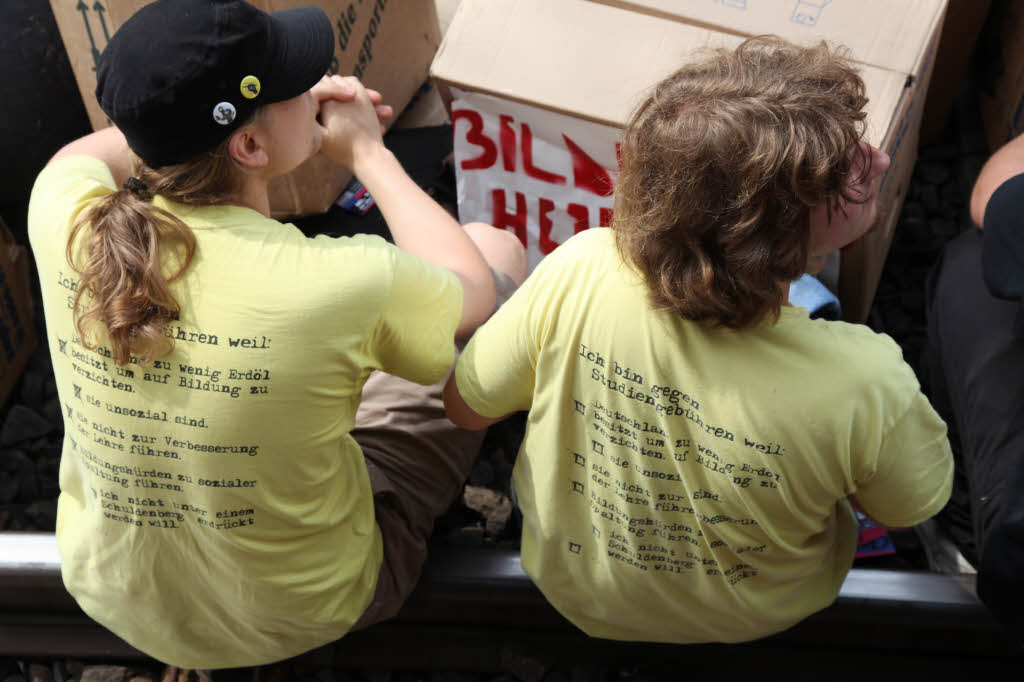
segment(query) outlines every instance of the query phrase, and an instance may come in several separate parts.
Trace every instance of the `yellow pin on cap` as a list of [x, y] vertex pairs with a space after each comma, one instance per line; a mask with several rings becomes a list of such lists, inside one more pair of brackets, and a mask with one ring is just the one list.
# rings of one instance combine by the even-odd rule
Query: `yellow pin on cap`
[[243, 78], [240, 85], [241, 94], [247, 99], [252, 99], [258, 96], [261, 89], [261, 85], [259, 79], [254, 76], [250, 75]]

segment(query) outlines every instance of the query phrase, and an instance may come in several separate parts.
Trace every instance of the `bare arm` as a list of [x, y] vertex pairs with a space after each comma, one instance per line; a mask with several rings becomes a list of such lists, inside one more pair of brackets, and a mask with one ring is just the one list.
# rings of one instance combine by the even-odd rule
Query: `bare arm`
[[978, 227], [983, 227], [984, 213], [989, 200], [997, 188], [1010, 178], [1024, 172], [1024, 134], [1007, 143], [993, 154], [984, 165], [975, 183], [970, 200], [970, 212], [972, 220]]
[[398, 247], [428, 262], [452, 271], [459, 279], [464, 292], [463, 313], [455, 336], [464, 339], [491, 314], [495, 303], [495, 289], [490, 269], [479, 250], [459, 223], [418, 186], [406, 173], [394, 155], [384, 146], [372, 102], [362, 85], [354, 78], [341, 79], [358, 93], [352, 102], [325, 101], [321, 106], [321, 121], [324, 127], [323, 151], [331, 160], [352, 170], [374, 198], [385, 219]]
[[64, 146], [51, 158], [49, 163], [64, 157], [74, 155], [84, 155], [96, 158], [104, 162], [109, 169], [118, 188], [131, 174], [133, 169], [134, 157], [123, 134], [116, 127], [112, 126], [107, 128], [91, 133]]
[[506, 416], [495, 418], [484, 417], [471, 408], [462, 397], [457, 386], [455, 371], [450, 374], [443, 391], [443, 400], [447, 417], [455, 425], [465, 429], [474, 431], [484, 429], [493, 424], [503, 420]]
[[433, 264], [449, 269], [460, 279], [464, 293], [463, 315], [456, 333], [457, 338], [467, 337], [489, 316], [495, 305], [495, 289], [490, 269], [482, 255], [463, 228], [410, 178], [390, 151], [381, 145], [361, 156], [353, 170], [369, 191], [380, 208], [398, 247]]

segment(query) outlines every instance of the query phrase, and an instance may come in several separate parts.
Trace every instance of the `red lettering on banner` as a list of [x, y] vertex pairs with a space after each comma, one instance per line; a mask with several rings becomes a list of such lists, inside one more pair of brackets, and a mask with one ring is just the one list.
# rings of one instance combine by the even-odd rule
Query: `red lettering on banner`
[[575, 187], [583, 189], [599, 196], [611, 196], [614, 190], [611, 178], [606, 169], [595, 161], [580, 147], [564, 134], [563, 139], [572, 157], [573, 165], [574, 183]]
[[[529, 246], [527, 228], [527, 199], [520, 191], [515, 193], [516, 211], [510, 214], [505, 206], [506, 195], [504, 189], [492, 189], [491, 193], [492, 209], [492, 223], [495, 227], [503, 229], [512, 229], [525, 247]], [[539, 234], [537, 246], [541, 253], [546, 256], [552, 252], [561, 244], [552, 237], [554, 225], [552, 214], [558, 208], [553, 200], [541, 197], [538, 201], [538, 216]], [[589, 209], [585, 204], [569, 203], [564, 212], [573, 220], [573, 233], [577, 234], [591, 227]], [[612, 209], [607, 207], [598, 207], [602, 227], [610, 224]]]
[[562, 185], [566, 183], [566, 177], [549, 171], [538, 168], [533, 164], [533, 141], [532, 132], [528, 124], [524, 123], [521, 126], [521, 148], [524, 170], [527, 175], [535, 179], [553, 184]]
[[[461, 160], [460, 168], [464, 170], [478, 170], [491, 168], [496, 162], [500, 151], [503, 170], [510, 172], [516, 172], [516, 134], [513, 117], [509, 115], [499, 115], [499, 138], [497, 143], [485, 133], [483, 117], [479, 112], [469, 109], [460, 109], [453, 112], [453, 122], [464, 119], [470, 124], [465, 136], [466, 142], [482, 149], [477, 157]], [[614, 188], [613, 182], [607, 170], [564, 133], [562, 137], [572, 160], [574, 186], [603, 197], [612, 196]], [[565, 185], [567, 181], [565, 176], [539, 167], [534, 163], [533, 132], [528, 124], [520, 123], [519, 149], [523, 162], [523, 170], [527, 176], [553, 185]], [[616, 143], [617, 159], [621, 152], [620, 145]]]
[[[539, 198], [539, 226], [540, 230], [538, 247], [544, 255], [548, 255], [561, 244], [551, 237], [553, 222], [549, 215], [555, 208], [555, 204], [551, 199]], [[566, 207], [566, 212], [573, 220], [574, 235], [590, 228], [589, 209], [586, 205], [571, 203]], [[610, 224], [612, 209], [605, 207], [599, 207], [599, 212], [602, 227]]]
[[548, 255], [558, 247], [559, 243], [555, 241], [551, 238], [551, 234], [553, 223], [548, 214], [555, 208], [554, 202], [548, 199], [539, 198], [539, 241], [538, 245], [540, 250], [544, 255]]
[[527, 238], [527, 220], [526, 197], [521, 193], [516, 191], [516, 213], [511, 215], [506, 210], [505, 191], [501, 189], [495, 189], [491, 191], [492, 205], [492, 219], [491, 224], [495, 227], [500, 229], [513, 228], [524, 247], [528, 247]]
[[[530, 125], [504, 113], [492, 115], [470, 109], [457, 109], [452, 113], [454, 123], [463, 120], [466, 124], [459, 128], [461, 157], [474, 156], [460, 160], [458, 168], [468, 171], [492, 169], [496, 175], [479, 189], [490, 196], [490, 223], [498, 228], [513, 231], [524, 246], [543, 256], [549, 255], [561, 244], [553, 235], [557, 224], [560, 237], [571, 223], [573, 235], [597, 225], [610, 226], [613, 208], [595, 204], [610, 203], [606, 198], [614, 195], [614, 170], [601, 165], [578, 144], [565, 134], [561, 134], [565, 151], [554, 149], [557, 153], [550, 158], [540, 155], [540, 161], [557, 168], [564, 167], [566, 150], [572, 162], [572, 185], [568, 181], [568, 173], [560, 174], [536, 165], [534, 139]], [[529, 196], [512, 186], [500, 187], [510, 178], [500, 179], [502, 172], [514, 174], [520, 173], [537, 181], [566, 188], [541, 192], [563, 198], [551, 199], [535, 195]], [[616, 158], [621, 162], [621, 145], [615, 144]], [[576, 188], [583, 190], [585, 194], [566, 192]], [[537, 142], [542, 150], [547, 148], [543, 143]], [[568, 203], [570, 195], [578, 201]], [[521, 154], [521, 163], [515, 158]]]
[[464, 170], [474, 170], [490, 168], [496, 162], [498, 150], [493, 141], [483, 133], [483, 119], [479, 112], [467, 109], [461, 109], [452, 112], [453, 126], [461, 119], [467, 120], [470, 125], [465, 138], [468, 143], [482, 147], [482, 151], [480, 155], [472, 159], [464, 159], [459, 166]]
[[511, 172], [515, 172], [515, 133], [512, 126], [513, 118], [507, 115], [501, 115], [499, 120], [500, 132], [500, 144], [504, 170]]
[[584, 231], [590, 227], [589, 220], [589, 211], [587, 206], [574, 203], [570, 203], [567, 208], [567, 212], [574, 220], [574, 234]]

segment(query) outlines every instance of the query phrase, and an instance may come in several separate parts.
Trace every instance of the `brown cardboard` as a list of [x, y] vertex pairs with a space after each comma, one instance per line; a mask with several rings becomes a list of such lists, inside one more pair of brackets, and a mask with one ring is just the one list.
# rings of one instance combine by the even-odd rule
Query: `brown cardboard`
[[984, 46], [991, 51], [987, 53], [988, 60], [982, 66], [978, 84], [980, 112], [990, 150], [994, 151], [1024, 131], [1024, 3], [1017, 1], [993, 3], [988, 24], [985, 28], [985, 38], [995, 38], [993, 44]]
[[[334, 25], [336, 49], [331, 72], [356, 75], [368, 86], [381, 92], [384, 102], [402, 112], [428, 76], [428, 67], [441, 39], [434, 0], [319, 0], [316, 4], [325, 10]], [[95, 100], [96, 76], [94, 65], [111, 34], [140, 7], [147, 4], [146, 0], [102, 0], [86, 3], [76, 0], [50, 0], [80, 90], [94, 128], [99, 129], [110, 124]], [[276, 218], [320, 213], [329, 209], [351, 176], [347, 171], [318, 156], [271, 185], [271, 210]], [[266, 12], [310, 4], [310, 0], [250, 0]]]
[[[622, 127], [647, 90], [704, 47], [736, 47], [743, 37], [580, 0], [463, 0], [431, 66], [431, 75], [440, 88], [455, 86], [537, 106], [606, 125]], [[868, 140], [880, 145], [904, 97], [905, 75], [865, 65], [862, 74], [868, 90]], [[605, 35], [616, 40], [601, 40]]]
[[592, 0], [602, 3], [744, 36], [773, 34], [799, 44], [822, 40], [844, 44], [849, 50], [853, 59], [864, 64], [908, 74], [916, 74], [923, 66], [931, 36], [941, 23], [947, 0], [717, 0]]
[[20, 377], [37, 343], [37, 338], [30, 295], [29, 257], [27, 248], [16, 244], [13, 235], [0, 218], [0, 407], [4, 404], [12, 388]]
[[[443, 95], [453, 87], [520, 102], [590, 121], [621, 128], [643, 93], [703, 46], [734, 46], [744, 38], [735, 31], [726, 33], [688, 22], [581, 0], [463, 0], [430, 69]], [[878, 195], [884, 207], [878, 228], [841, 256], [839, 294], [846, 320], [865, 321], [913, 167], [924, 94], [932, 69], [945, 0], [929, 0], [916, 5], [934, 10], [924, 18], [928, 31], [914, 31], [915, 36], [923, 35], [927, 43], [901, 51], [900, 61], [890, 54], [886, 63], [904, 65], [908, 72], [862, 64], [861, 71], [868, 93], [866, 140], [888, 152], [894, 158]], [[878, 43], [864, 43], [865, 55], [879, 55]], [[688, 4], [688, 0], [654, 3], [666, 7]], [[841, 6], [850, 0], [833, 0], [833, 5]]]
[[423, 84], [410, 103], [406, 110], [404, 110], [391, 127], [396, 130], [444, 125], [450, 122], [449, 114], [437, 88], [429, 81]]
[[890, 123], [884, 139], [879, 147], [889, 154], [891, 161], [890, 167], [881, 180], [878, 198], [879, 202], [878, 224], [873, 230], [841, 252], [838, 292], [844, 321], [864, 322], [868, 316], [895, 231], [917, 158], [921, 125], [941, 34], [941, 23], [932, 34], [916, 78], [907, 82], [900, 107]]
[[[413, 98], [406, 109], [393, 124], [393, 129], [403, 129], [443, 125], [450, 122], [448, 112], [438, 90], [429, 80], [420, 89]], [[445, 35], [461, 0], [435, 0], [441, 38]]]
[[942, 132], [948, 122], [958, 91], [967, 73], [974, 48], [991, 6], [991, 0], [950, 0], [941, 36], [933, 74], [928, 91], [921, 127], [921, 141], [926, 144], [937, 138]]
[[457, 10], [461, 0], [435, 0], [435, 4], [442, 37], [446, 33]]

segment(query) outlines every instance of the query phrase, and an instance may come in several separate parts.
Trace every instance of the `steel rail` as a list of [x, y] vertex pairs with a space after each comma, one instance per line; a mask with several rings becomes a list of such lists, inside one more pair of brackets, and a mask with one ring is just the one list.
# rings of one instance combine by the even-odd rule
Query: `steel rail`
[[[436, 544], [415, 592], [396, 619], [349, 635], [330, 647], [329, 660], [366, 665], [403, 651], [394, 667], [490, 669], [512, 652], [525, 648], [548, 660], [566, 651], [585, 652], [593, 660], [630, 654], [653, 660], [679, 656], [680, 646], [613, 642], [586, 637], [554, 610], [524, 573], [517, 551], [484, 547], [464, 547]], [[890, 652], [903, 657], [959, 656], [973, 660], [1018, 658], [1019, 650], [1007, 639], [975, 594], [973, 576], [855, 568], [850, 572], [834, 604], [785, 632], [748, 645], [687, 645], [683, 650], [722, 652], [725, 646], [731, 655], [767, 656], [780, 651], [819, 652], [830, 650]], [[39, 533], [0, 533], [0, 655], [95, 658], [138, 660], [148, 658], [87, 617], [67, 593], [60, 578], [60, 560], [54, 535]]]

